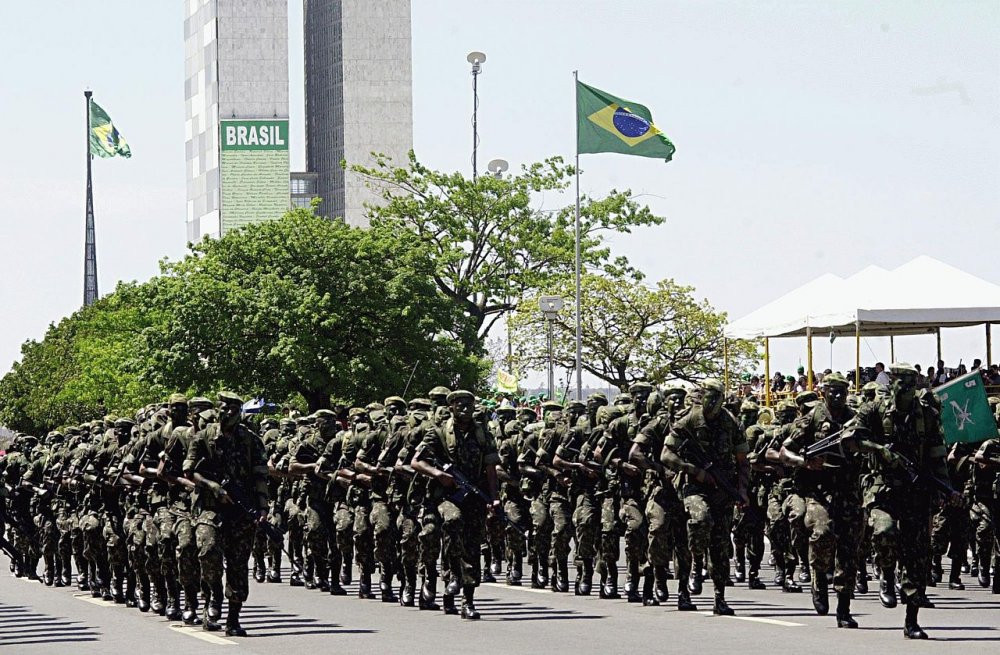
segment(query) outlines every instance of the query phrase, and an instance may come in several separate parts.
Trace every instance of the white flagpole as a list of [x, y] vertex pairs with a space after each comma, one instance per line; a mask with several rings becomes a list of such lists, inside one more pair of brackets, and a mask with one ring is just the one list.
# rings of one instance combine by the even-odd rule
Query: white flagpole
[[576, 355], [575, 361], [576, 375], [576, 399], [582, 401], [582, 342], [581, 319], [581, 245], [580, 222], [580, 181], [579, 158], [579, 119], [578, 86], [578, 71], [574, 71], [574, 91], [576, 114], [574, 118], [576, 129], [575, 164], [576, 207], [575, 212], [575, 293], [576, 315], [575, 335]]

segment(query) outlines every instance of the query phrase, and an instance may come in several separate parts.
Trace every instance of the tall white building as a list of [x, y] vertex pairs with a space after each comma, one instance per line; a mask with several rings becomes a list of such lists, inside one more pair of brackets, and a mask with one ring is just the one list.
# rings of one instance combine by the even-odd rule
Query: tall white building
[[185, 124], [187, 183], [187, 240], [196, 242], [204, 236], [220, 237], [226, 230], [251, 222], [278, 218], [289, 206], [287, 0], [185, 0]]
[[371, 152], [386, 154], [398, 165], [405, 165], [413, 142], [410, 0], [303, 0], [304, 14], [306, 157], [308, 171], [316, 174], [316, 192], [323, 200], [318, 213], [331, 217], [342, 217], [352, 225], [367, 225], [363, 204], [378, 200], [358, 176], [342, 170], [341, 159], [350, 164], [372, 164]]

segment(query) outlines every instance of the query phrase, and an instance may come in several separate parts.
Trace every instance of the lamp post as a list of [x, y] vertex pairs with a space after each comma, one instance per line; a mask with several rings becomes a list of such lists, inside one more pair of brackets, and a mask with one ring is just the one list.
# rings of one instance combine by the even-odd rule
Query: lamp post
[[547, 324], [548, 377], [548, 396], [550, 400], [554, 400], [554, 386], [553, 341], [553, 322], [557, 317], [559, 312], [563, 306], [563, 299], [558, 296], [542, 296], [539, 300], [540, 309]]
[[472, 121], [473, 133], [472, 172], [473, 183], [477, 178], [477, 154], [478, 142], [477, 119], [478, 101], [477, 84], [478, 76], [481, 71], [481, 64], [485, 62], [486, 58], [485, 53], [474, 51], [467, 54], [467, 61], [472, 64], [473, 88], [473, 117]]

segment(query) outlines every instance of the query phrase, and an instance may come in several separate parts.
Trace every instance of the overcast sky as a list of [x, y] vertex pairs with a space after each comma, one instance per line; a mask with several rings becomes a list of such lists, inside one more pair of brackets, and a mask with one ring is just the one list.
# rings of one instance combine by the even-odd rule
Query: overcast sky
[[[412, 9], [415, 150], [433, 168], [470, 171], [471, 80], [465, 54], [474, 49], [488, 54], [480, 81], [480, 165], [497, 156], [516, 166], [556, 154], [572, 158], [574, 131], [572, 70], [591, 85], [649, 106], [656, 123], [678, 146], [673, 163], [611, 154], [583, 156], [582, 188], [591, 195], [629, 186], [668, 221], [665, 226], [618, 238], [615, 245], [654, 280], [671, 276], [737, 318], [825, 271], [847, 276], [870, 264], [893, 267], [926, 253], [1000, 284], [1000, 170], [1000, 4], [996, 0], [936, 2], [804, 2], [416, 0]], [[157, 272], [159, 259], [180, 257], [186, 249], [182, 1], [50, 0], [42, 13], [37, 3], [0, 2], [0, 55], [2, 59], [0, 117], [6, 136], [0, 163], [0, 267], [0, 374], [8, 369], [24, 339], [42, 337], [47, 325], [79, 308], [82, 299], [85, 169], [83, 90], [89, 86], [132, 146], [133, 159], [97, 160], [94, 167], [99, 282], [105, 294], [120, 280], [144, 280]], [[292, 168], [303, 168], [301, 2], [290, 1]], [[953, 360], [983, 355], [981, 328], [945, 334], [945, 356]], [[933, 363], [933, 337], [897, 339], [897, 357]], [[801, 340], [774, 347], [778, 368], [792, 369], [805, 354]], [[889, 358], [887, 339], [870, 339], [862, 349], [866, 363]], [[853, 344], [840, 339], [832, 356], [839, 369], [853, 365]], [[829, 364], [828, 344], [822, 345], [816, 368]]]

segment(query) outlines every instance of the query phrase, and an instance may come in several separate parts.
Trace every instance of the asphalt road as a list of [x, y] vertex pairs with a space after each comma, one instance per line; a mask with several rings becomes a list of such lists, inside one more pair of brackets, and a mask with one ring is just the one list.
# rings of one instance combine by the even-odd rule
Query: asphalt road
[[[223, 633], [211, 633], [95, 599], [74, 589], [52, 588], [12, 577], [4, 559], [0, 567], [0, 653], [35, 654], [70, 653], [201, 654], [272, 653], [287, 655], [333, 650], [338, 653], [558, 653], [735, 653], [838, 653], [848, 652], [1000, 653], [1000, 598], [972, 583], [965, 591], [928, 590], [938, 609], [921, 611], [921, 623], [932, 639], [922, 643], [902, 639], [903, 609], [885, 610], [878, 602], [874, 589], [853, 603], [860, 630], [836, 629], [833, 616], [816, 617], [807, 594], [784, 594], [777, 590], [751, 591], [742, 584], [730, 589], [727, 595], [736, 617], [711, 617], [710, 584], [696, 600], [701, 613], [678, 613], [671, 602], [652, 609], [615, 601], [492, 584], [481, 587], [476, 602], [484, 618], [478, 622], [350, 597], [336, 597], [287, 585], [251, 583], [250, 599], [244, 611], [243, 625], [251, 634], [246, 638], [226, 638]], [[672, 595], [677, 583], [670, 581]]]

